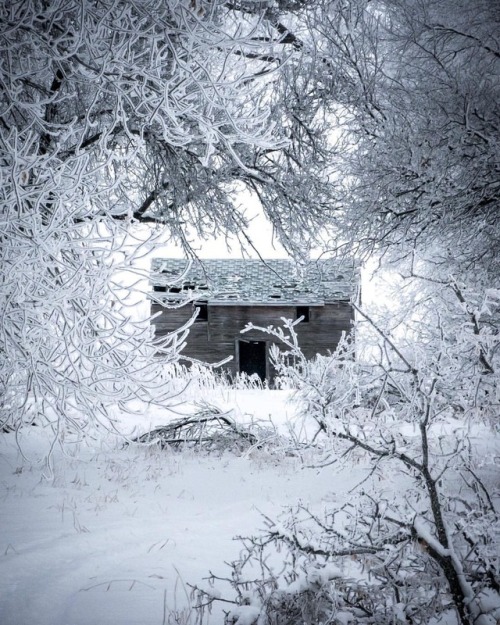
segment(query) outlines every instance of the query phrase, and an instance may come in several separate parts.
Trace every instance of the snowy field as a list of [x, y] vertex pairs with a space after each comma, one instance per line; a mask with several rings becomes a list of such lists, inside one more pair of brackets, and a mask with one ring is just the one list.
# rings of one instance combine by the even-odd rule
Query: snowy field
[[[368, 474], [360, 464], [340, 474], [333, 466], [316, 468], [314, 458], [256, 449], [240, 453], [196, 453], [191, 450], [180, 452], [145, 446], [123, 445], [122, 439], [108, 435], [53, 451], [53, 475], [47, 475], [47, 466], [36, 462], [47, 445], [44, 432], [32, 428], [23, 444], [24, 453], [34, 462], [29, 465], [20, 455], [12, 433], [0, 436], [0, 624], [5, 625], [162, 625], [172, 623], [189, 624], [189, 584], [204, 584], [209, 571], [223, 576], [229, 574], [225, 562], [236, 560], [242, 545], [233, 537], [253, 534], [263, 526], [263, 514], [276, 518], [283, 506], [301, 501], [315, 509], [349, 496], [349, 489]], [[297, 420], [287, 391], [227, 390], [204, 398], [231, 412], [240, 421], [272, 419], [278, 432], [287, 433], [291, 427], [297, 437], [304, 436], [303, 425]], [[140, 433], [180, 415], [152, 410], [145, 414], [118, 422], [126, 433]], [[223, 623], [222, 612], [213, 612], [210, 623]], [[178, 405], [175, 412], [189, 411], [190, 405]]]
[[[227, 573], [224, 562], [237, 558], [241, 546], [232, 537], [253, 532], [262, 525], [261, 514], [276, 515], [282, 506], [300, 499], [315, 505], [346, 489], [348, 482], [332, 483], [332, 472], [305, 468], [300, 459], [256, 451], [244, 455], [162, 451], [154, 447], [123, 446], [123, 441], [109, 435], [100, 440], [54, 451], [53, 476], [48, 479], [44, 464], [27, 465], [18, 452], [12, 433], [0, 437], [0, 581], [0, 624], [5, 625], [161, 625], [165, 620], [165, 609], [180, 612], [187, 604], [188, 583], [201, 583], [209, 571]], [[294, 415], [285, 391], [227, 391], [220, 399], [223, 408], [232, 403], [238, 415], [277, 421], [283, 428]], [[130, 416], [122, 425], [128, 433], [135, 424], [139, 432], [166, 421], [170, 416], [153, 411], [134, 420]], [[35, 460], [47, 445], [44, 434], [33, 429], [22, 447], [27, 456]]]

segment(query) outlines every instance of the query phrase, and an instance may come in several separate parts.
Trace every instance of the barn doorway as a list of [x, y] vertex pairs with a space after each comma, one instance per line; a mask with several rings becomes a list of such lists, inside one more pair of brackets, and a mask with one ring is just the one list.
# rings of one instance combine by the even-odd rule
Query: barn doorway
[[257, 374], [263, 382], [266, 380], [266, 341], [239, 340], [238, 344], [239, 352], [239, 371], [244, 372], [249, 375]]

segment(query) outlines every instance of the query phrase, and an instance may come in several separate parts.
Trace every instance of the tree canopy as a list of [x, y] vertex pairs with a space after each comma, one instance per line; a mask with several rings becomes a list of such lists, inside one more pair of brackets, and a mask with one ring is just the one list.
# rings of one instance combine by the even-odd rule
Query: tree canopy
[[[245, 189], [257, 197], [285, 247], [300, 260], [307, 258], [311, 247], [320, 243], [327, 252], [415, 259], [433, 263], [434, 277], [447, 281], [450, 273], [465, 281], [480, 274], [495, 285], [499, 254], [499, 10], [487, 0], [286, 0], [266, 1], [22, 0], [2, 4], [0, 26], [1, 255], [3, 327], [0, 354], [4, 395], [18, 398], [4, 406], [9, 420], [36, 388], [77, 387], [88, 379], [97, 403], [96, 380], [108, 380], [108, 373], [95, 374], [98, 355], [109, 359], [104, 369], [128, 371], [135, 343], [157, 349], [130, 320], [113, 275], [134, 263], [129, 243], [137, 223], [166, 230], [190, 252], [184, 233], [190, 227], [201, 237], [246, 230], [240, 194]], [[46, 385], [47, 362], [57, 386]], [[65, 391], [58, 390], [55, 404], [65, 403]], [[175, 358], [178, 342], [167, 352]]]

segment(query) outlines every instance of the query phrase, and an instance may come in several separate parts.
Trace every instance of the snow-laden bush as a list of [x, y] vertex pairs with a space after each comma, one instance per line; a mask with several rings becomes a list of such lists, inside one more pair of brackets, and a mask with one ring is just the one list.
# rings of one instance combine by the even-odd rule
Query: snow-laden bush
[[[446, 305], [435, 311], [436, 325], [433, 335], [430, 316], [424, 326], [420, 315], [416, 325], [426, 329], [418, 342], [414, 330], [408, 343], [390, 336], [361, 311], [380, 338], [378, 357], [362, 363], [355, 357], [353, 340], [344, 337], [334, 355], [307, 361], [299, 348], [293, 322], [285, 319], [284, 328], [259, 328], [281, 341], [284, 351], [274, 350], [275, 365], [281, 375], [292, 378], [304, 417], [315, 421], [318, 435], [329, 441], [332, 482], [356, 464], [363, 474], [358, 484], [334, 506], [297, 506], [284, 512], [279, 520], [266, 519], [266, 531], [244, 540], [244, 550], [226, 580], [232, 588], [235, 607], [230, 609], [225, 623], [244, 625], [280, 625], [291, 622], [344, 624], [350, 623], [426, 625], [438, 623], [469, 625], [496, 625], [500, 616], [500, 522], [494, 449], [496, 435], [489, 419], [498, 409], [499, 336], [495, 328], [499, 301], [492, 297], [486, 317], [466, 299], [463, 288], [450, 281]], [[201, 602], [216, 600], [207, 589], [200, 596]], [[213, 577], [216, 590], [222, 580]]]
[[[85, 225], [75, 222], [74, 214], [62, 207], [54, 208], [54, 214], [46, 221], [28, 201], [24, 211], [9, 210], [0, 228], [0, 235], [6, 244], [0, 246], [2, 277], [0, 284], [0, 303], [2, 310], [0, 337], [0, 427], [18, 429], [29, 423], [53, 429], [54, 437], [60, 439], [70, 432], [81, 434], [95, 426], [113, 427], [113, 406], [118, 405], [125, 410], [130, 400], [162, 404], [171, 393], [162, 376], [163, 362], [176, 359], [185, 339], [189, 323], [161, 340], [155, 340], [148, 315], [137, 316], [133, 309], [145, 277], [138, 266], [143, 252], [116, 223]], [[58, 191], [46, 175], [49, 195]]]

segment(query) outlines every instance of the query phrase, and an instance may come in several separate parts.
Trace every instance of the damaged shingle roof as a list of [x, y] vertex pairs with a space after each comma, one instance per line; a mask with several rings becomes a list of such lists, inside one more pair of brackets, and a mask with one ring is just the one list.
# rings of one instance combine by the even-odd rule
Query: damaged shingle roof
[[197, 260], [163, 259], [154, 259], [152, 263], [152, 282], [155, 298], [170, 301], [179, 301], [183, 299], [202, 299], [210, 303], [239, 304], [294, 304], [321, 305], [326, 302], [348, 300], [355, 295], [359, 286], [359, 265], [352, 261], [317, 260], [301, 266], [290, 260], [218, 259]]

